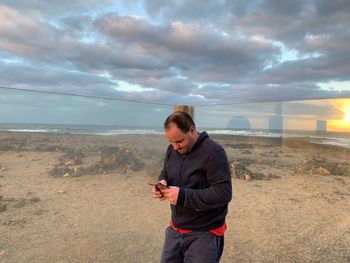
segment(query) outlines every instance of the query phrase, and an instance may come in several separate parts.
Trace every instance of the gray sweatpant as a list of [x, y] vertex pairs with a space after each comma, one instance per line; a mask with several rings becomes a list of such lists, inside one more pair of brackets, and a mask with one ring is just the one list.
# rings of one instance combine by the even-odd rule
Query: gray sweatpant
[[218, 263], [221, 257], [223, 251], [224, 243], [224, 236], [217, 236], [209, 232], [210, 231], [201, 232], [181, 233], [175, 231], [172, 227], [167, 227], [165, 234], [165, 239], [162, 253], [161, 258], [161, 263]]

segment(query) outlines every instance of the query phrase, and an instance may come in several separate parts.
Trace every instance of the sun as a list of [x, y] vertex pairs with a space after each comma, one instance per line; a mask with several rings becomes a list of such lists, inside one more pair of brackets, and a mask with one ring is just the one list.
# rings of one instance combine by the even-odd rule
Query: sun
[[343, 121], [344, 122], [347, 124], [350, 124], [350, 106], [346, 106], [348, 107], [345, 107], [342, 109], [344, 114]]
[[336, 119], [332, 119], [327, 121], [327, 131], [344, 132], [350, 132], [350, 99], [341, 99], [337, 100], [332, 100], [334, 107], [338, 109], [339, 115], [337, 115], [341, 118]]
[[343, 121], [347, 123], [350, 123], [350, 112], [345, 112], [344, 115]]

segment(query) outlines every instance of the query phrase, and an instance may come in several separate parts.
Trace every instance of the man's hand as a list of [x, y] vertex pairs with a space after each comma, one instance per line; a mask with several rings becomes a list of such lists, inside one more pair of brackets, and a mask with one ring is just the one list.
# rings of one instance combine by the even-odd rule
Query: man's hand
[[[152, 188], [152, 194], [153, 198], [159, 199], [160, 201], [164, 201], [166, 198], [160, 190], [161, 189], [157, 189], [154, 185]], [[167, 185], [167, 182], [164, 180], [163, 180], [159, 181], [159, 182], [165, 185]]]
[[170, 188], [168, 189], [162, 189], [161, 192], [163, 194], [164, 198], [168, 200], [172, 205], [176, 205], [179, 193], [180, 188], [175, 186], [170, 186]]

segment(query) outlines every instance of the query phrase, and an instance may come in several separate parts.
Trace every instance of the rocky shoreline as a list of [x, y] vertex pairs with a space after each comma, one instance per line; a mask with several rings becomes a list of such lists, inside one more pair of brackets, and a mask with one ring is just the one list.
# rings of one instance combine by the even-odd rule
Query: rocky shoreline
[[[126, 135], [110, 136], [0, 132], [0, 262], [141, 262], [158, 262], [164, 231], [169, 219], [168, 204], [151, 199], [148, 183], [155, 181], [161, 169], [165, 151], [168, 144], [161, 135]], [[348, 262], [350, 258], [350, 161], [350, 149], [315, 143], [315, 139], [305, 138], [272, 138], [218, 135], [211, 137], [225, 147], [230, 162], [234, 189], [234, 196], [229, 208], [228, 222], [229, 230], [226, 236], [226, 247], [222, 262]]]

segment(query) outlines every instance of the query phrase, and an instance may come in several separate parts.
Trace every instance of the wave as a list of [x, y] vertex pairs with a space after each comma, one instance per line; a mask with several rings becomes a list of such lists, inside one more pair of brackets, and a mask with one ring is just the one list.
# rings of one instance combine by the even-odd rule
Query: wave
[[[0, 124], [0, 131], [31, 133], [55, 133], [80, 134], [110, 136], [123, 135], [163, 135], [164, 133], [163, 128], [142, 128], [130, 127], [116, 128], [109, 126], [87, 125], [65, 125], [23, 124]], [[319, 136], [313, 133], [300, 131], [283, 131], [273, 132], [265, 130], [240, 130], [218, 129], [204, 129], [209, 133], [207, 134], [246, 136], [279, 138], [286, 137], [305, 137], [314, 138], [313, 143], [338, 146], [346, 148], [350, 148], [350, 136], [334, 137], [330, 135]]]
[[55, 133], [78, 134], [103, 135], [105, 136], [116, 135], [131, 135], [136, 134], [134, 135], [140, 134], [138, 135], [155, 134], [153, 135], [164, 134], [161, 130], [146, 128], [145, 129], [139, 128], [114, 128], [102, 126], [92, 126], [76, 125], [78, 126], [70, 125], [56, 125], [56, 127], [46, 127], [43, 125], [37, 125], [37, 127], [34, 125], [18, 125], [18, 127], [14, 127], [17, 126], [12, 124], [10, 125], [0, 125], [0, 131], [12, 132], [35, 133]]
[[207, 130], [208, 134], [228, 135], [250, 136], [270, 137], [274, 137], [279, 138], [277, 137], [282, 137], [283, 134], [281, 133], [274, 133], [266, 131], [261, 131], [243, 130]]
[[60, 132], [56, 129], [0, 129], [0, 131], [16, 132], [20, 132], [37, 133], [56, 133]]
[[114, 135], [144, 135], [148, 134], [153, 135], [161, 135], [164, 133], [159, 131], [153, 130], [134, 129], [120, 129], [118, 130], [113, 130], [101, 132], [97, 132], [93, 134], [98, 135], [103, 135], [107, 136]]
[[318, 141], [314, 141], [312, 142], [318, 144], [322, 144], [338, 146], [345, 148], [350, 148], [350, 141], [349, 139], [335, 138], [330, 138], [324, 139], [326, 138], [320, 138], [322, 139]]
[[227, 135], [247, 136], [258, 137], [269, 137], [273, 138], [290, 137], [307, 137], [317, 139], [311, 142], [317, 144], [324, 144], [338, 146], [345, 148], [350, 148], [350, 138], [330, 137], [329, 135], [321, 136], [317, 135], [313, 135], [309, 133], [305, 133], [301, 131], [297, 131], [295, 132], [291, 131], [285, 132], [271, 132], [263, 130], [226, 130], [208, 130], [208, 134]]

